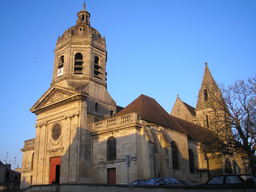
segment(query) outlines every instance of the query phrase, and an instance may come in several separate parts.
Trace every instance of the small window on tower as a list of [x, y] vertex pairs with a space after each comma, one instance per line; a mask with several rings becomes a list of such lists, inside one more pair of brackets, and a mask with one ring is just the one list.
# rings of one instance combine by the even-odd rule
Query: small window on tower
[[204, 101], [207, 101], [208, 99], [208, 94], [207, 89], [204, 89]]
[[58, 77], [62, 76], [63, 74], [64, 58], [63, 54], [59, 59], [58, 70]]
[[207, 115], [206, 117], [206, 125], [208, 129], [209, 127], [209, 120]]
[[94, 77], [101, 79], [102, 79], [102, 72], [101, 74], [102, 69], [99, 64], [99, 58], [100, 57], [96, 56], [94, 58]]
[[64, 63], [64, 56], [62, 55], [59, 60], [59, 68], [63, 67]]
[[83, 57], [81, 53], [76, 53], [75, 56], [74, 70], [74, 74], [83, 74], [83, 70], [82, 72], [83, 66]]

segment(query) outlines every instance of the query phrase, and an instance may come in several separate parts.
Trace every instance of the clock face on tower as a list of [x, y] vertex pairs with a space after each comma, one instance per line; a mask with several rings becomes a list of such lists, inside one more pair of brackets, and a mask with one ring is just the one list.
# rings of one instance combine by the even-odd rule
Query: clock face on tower
[[58, 69], [58, 77], [62, 76], [63, 74], [63, 67], [62, 67]]

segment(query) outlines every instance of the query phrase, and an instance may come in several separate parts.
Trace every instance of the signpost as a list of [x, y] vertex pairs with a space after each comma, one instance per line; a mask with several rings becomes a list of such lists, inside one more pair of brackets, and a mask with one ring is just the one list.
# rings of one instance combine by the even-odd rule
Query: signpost
[[129, 169], [131, 161], [131, 156], [128, 154], [126, 157], [127, 171], [127, 184], [129, 184]]

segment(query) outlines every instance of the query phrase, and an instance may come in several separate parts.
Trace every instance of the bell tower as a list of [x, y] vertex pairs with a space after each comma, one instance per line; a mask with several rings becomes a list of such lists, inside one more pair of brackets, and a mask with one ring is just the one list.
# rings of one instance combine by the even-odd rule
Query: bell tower
[[53, 72], [52, 85], [59, 85], [67, 87], [77, 88], [83, 86], [88, 83], [94, 84], [107, 88], [106, 77], [106, 69], [107, 55], [105, 37], [102, 37], [100, 33], [97, 30], [90, 26], [90, 13], [85, 10], [85, 5], [84, 3], [83, 10], [77, 13], [77, 18], [76, 25], [66, 30], [61, 37], [59, 37], [56, 44], [54, 64]]
[[[93, 178], [92, 155], [92, 139], [93, 123], [102, 120], [110, 118], [116, 111], [116, 103], [109, 94], [107, 90], [106, 65], [107, 55], [105, 38], [95, 29], [90, 26], [90, 13], [85, 10], [85, 3], [82, 9], [77, 15], [76, 25], [64, 31], [63, 35], [59, 37], [56, 44], [51, 87], [44, 93], [32, 107], [30, 111], [37, 115], [35, 140], [33, 138], [33, 148], [23, 148], [23, 162], [22, 189], [33, 183], [33, 185], [50, 184], [53, 182], [66, 183], [91, 183]], [[33, 169], [29, 170], [29, 163], [32, 165]]]

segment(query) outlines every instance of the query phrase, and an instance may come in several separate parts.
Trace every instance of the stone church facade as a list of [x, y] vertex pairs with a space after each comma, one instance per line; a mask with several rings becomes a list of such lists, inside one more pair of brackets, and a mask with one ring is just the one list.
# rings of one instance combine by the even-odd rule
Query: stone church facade
[[[52, 81], [51, 86], [32, 107], [30, 110], [37, 115], [35, 138], [24, 142], [23, 152], [21, 182], [21, 189], [34, 185], [49, 184], [53, 182], [62, 183], [96, 183], [125, 184], [127, 180], [127, 168], [125, 159], [127, 155], [131, 155], [131, 162], [129, 170], [129, 180], [142, 179], [159, 176], [180, 179], [199, 184], [208, 180], [210, 170], [224, 170], [223, 160], [218, 161], [214, 160], [214, 163], [209, 163], [200, 149], [200, 133], [207, 132], [201, 116], [207, 110], [199, 107], [195, 109], [178, 98], [170, 115], [152, 98], [144, 95], [140, 96], [123, 109], [118, 106], [107, 90], [106, 64], [107, 60], [106, 41], [97, 30], [90, 26], [90, 13], [86, 11], [84, 4], [84, 9], [77, 13], [76, 25], [66, 30], [62, 36], [58, 38], [56, 46]], [[202, 87], [199, 93], [198, 103], [200, 103], [206, 87], [214, 81], [206, 64]], [[243, 168], [242, 164], [238, 164], [242, 173]]]

